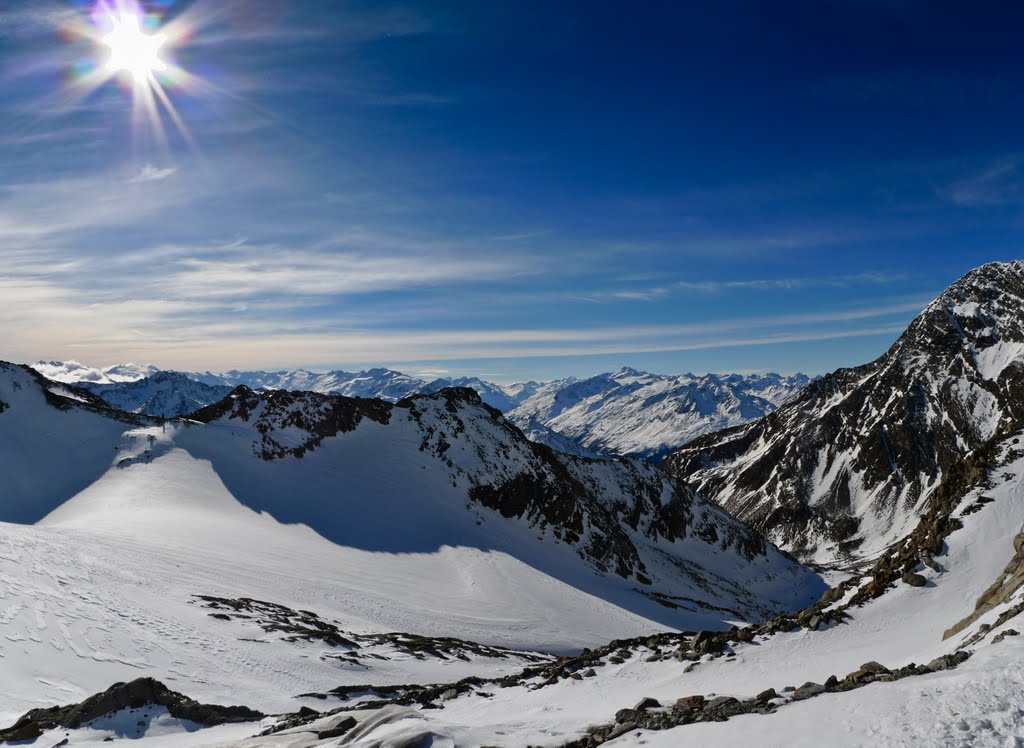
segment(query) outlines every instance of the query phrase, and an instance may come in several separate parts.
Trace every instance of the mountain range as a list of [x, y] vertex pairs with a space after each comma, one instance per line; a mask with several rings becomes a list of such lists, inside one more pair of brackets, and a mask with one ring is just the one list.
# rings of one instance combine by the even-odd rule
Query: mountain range
[[121, 364], [98, 370], [78, 363], [52, 361], [32, 365], [48, 379], [86, 387], [113, 406], [127, 411], [165, 416], [184, 415], [223, 398], [231, 388], [241, 385], [254, 389], [304, 391], [396, 401], [414, 394], [429, 394], [451, 386], [475, 390], [485, 403], [503, 412], [533, 440], [564, 451], [587, 456], [634, 455], [656, 460], [696, 436], [761, 417], [794, 397], [812, 380], [804, 375], [658, 375], [627, 368], [588, 378], [500, 385], [473, 377], [424, 380], [381, 367], [353, 373], [340, 370], [320, 373], [298, 370], [272, 372], [232, 370], [226, 373], [161, 371], [149, 365]]
[[[657, 466], [635, 457], [592, 459], [540, 445], [471, 387], [445, 387], [389, 400], [216, 383], [228, 393], [182, 418], [155, 417], [113, 408], [92, 389], [48, 378], [28, 367], [0, 363], [0, 693], [0, 740], [83, 743], [130, 737], [155, 745], [304, 746], [517, 746], [830, 745], [1001, 746], [1019, 743], [1024, 695], [1024, 643], [1017, 629], [1024, 609], [1024, 392], [1024, 263], [993, 263], [969, 272], [928, 305], [886, 353], [872, 363], [827, 374], [764, 416], [689, 440]], [[540, 417], [552, 420], [611, 389], [673, 388], [652, 375], [624, 370], [558, 397], [539, 384], [518, 406], [541, 397]], [[744, 396], [766, 400], [779, 382], [745, 383]]]

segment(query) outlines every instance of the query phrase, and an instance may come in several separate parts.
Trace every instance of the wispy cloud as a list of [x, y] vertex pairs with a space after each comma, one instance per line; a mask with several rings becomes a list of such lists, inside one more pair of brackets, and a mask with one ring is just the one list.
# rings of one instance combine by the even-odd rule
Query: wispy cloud
[[135, 183], [158, 181], [164, 180], [177, 172], [177, 167], [158, 167], [152, 164], [146, 164], [138, 173], [128, 181]]
[[[760, 291], [814, 288], [844, 288], [859, 285], [888, 284], [904, 279], [905, 275], [877, 272], [844, 275], [734, 280], [703, 280], [699, 281], [685, 280], [643, 288], [633, 288], [613, 291], [602, 296], [622, 300], [654, 301], [682, 292], [716, 294], [729, 291]], [[596, 300], [601, 298], [602, 294], [591, 294], [591, 298]]]
[[957, 205], [965, 207], [980, 207], [1002, 205], [1024, 201], [1024, 183], [1020, 169], [1024, 156], [1016, 154], [997, 161], [978, 173], [952, 183], [938, 190], [939, 196]]

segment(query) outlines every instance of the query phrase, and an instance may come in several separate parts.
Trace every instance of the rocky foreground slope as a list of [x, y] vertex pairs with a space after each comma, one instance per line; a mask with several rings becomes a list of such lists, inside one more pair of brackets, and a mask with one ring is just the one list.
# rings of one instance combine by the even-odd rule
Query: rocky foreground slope
[[929, 498], [962, 457], [999, 435], [1018, 428], [1024, 417], [1024, 263], [989, 263], [967, 274], [932, 302], [883, 356], [868, 365], [837, 371], [811, 384], [795, 400], [756, 422], [696, 439], [669, 457], [664, 466], [793, 553], [824, 563], [848, 563], [874, 556], [913, 529]]

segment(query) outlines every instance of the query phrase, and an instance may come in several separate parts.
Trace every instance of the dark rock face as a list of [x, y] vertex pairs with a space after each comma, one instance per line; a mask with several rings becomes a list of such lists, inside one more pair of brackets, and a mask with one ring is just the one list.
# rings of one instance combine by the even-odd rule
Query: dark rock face
[[255, 721], [262, 719], [266, 715], [243, 706], [223, 706], [202, 704], [169, 689], [161, 683], [151, 678], [142, 678], [126, 683], [118, 683], [78, 704], [42, 709], [34, 709], [24, 715], [13, 726], [0, 731], [0, 742], [9, 741], [34, 740], [47, 730], [57, 728], [76, 729], [95, 719], [126, 708], [138, 708], [149, 705], [164, 706], [173, 717], [194, 722], [204, 726], [213, 726], [226, 723]]
[[931, 492], [967, 453], [1024, 420], [1024, 262], [994, 263], [971, 271], [927, 307], [883, 357], [865, 366], [839, 370], [809, 385], [797, 399], [756, 422], [697, 439], [667, 458], [662, 465], [796, 555], [826, 561], [854, 561], [874, 555], [912, 529]]
[[[253, 419], [262, 442], [254, 446], [254, 452], [264, 460], [280, 459], [287, 456], [300, 457], [317, 447], [326, 438], [353, 431], [365, 417], [380, 423], [388, 423], [392, 406], [382, 401], [326, 395], [310, 392], [292, 392], [277, 390], [266, 392], [256, 392], [243, 385], [238, 387], [225, 399], [196, 411], [188, 418], [207, 423], [219, 419], [237, 419], [247, 422]], [[275, 432], [291, 428], [303, 431], [309, 436], [298, 445], [285, 445], [275, 439]]]

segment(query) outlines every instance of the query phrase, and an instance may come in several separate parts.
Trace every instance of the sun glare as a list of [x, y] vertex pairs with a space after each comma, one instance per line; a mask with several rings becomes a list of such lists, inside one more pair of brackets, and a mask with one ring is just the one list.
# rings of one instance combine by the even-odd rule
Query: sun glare
[[136, 15], [129, 13], [112, 19], [113, 29], [103, 37], [103, 43], [111, 50], [107, 63], [107, 70], [111, 73], [129, 72], [138, 84], [148, 82], [153, 74], [167, 69], [167, 65], [160, 57], [160, 51], [165, 41], [164, 34], [148, 34], [143, 31], [140, 18]]
[[185, 92], [205, 85], [201, 78], [183, 69], [175, 60], [175, 51], [188, 41], [202, 16], [190, 11], [173, 13], [175, 0], [156, 0], [145, 7], [139, 0], [95, 0], [85, 3], [89, 13], [63, 22], [61, 27], [69, 41], [88, 40], [94, 48], [85, 60], [72, 66], [69, 80], [71, 94], [81, 101], [110, 80], [117, 79], [132, 98], [132, 130], [137, 139], [136, 146], [145, 147], [152, 143], [165, 154], [169, 154], [170, 146], [164, 120], [168, 118], [183, 140], [195, 151], [196, 145], [168, 92], [172, 89]]

